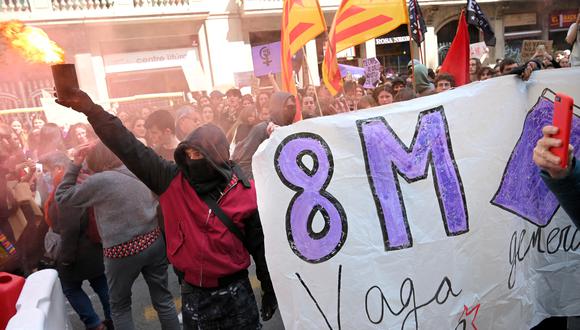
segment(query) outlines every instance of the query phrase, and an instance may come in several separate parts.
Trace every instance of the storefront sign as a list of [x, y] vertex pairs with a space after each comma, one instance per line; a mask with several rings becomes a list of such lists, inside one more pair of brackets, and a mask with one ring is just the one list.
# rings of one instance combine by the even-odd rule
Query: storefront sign
[[538, 46], [543, 45], [548, 53], [552, 53], [553, 41], [551, 40], [524, 40], [522, 44], [521, 57], [521, 61], [524, 62], [530, 60], [537, 50]]
[[408, 36], [401, 36], [397, 37], [391, 37], [379, 38], [375, 39], [376, 46], [377, 45], [391, 44], [398, 43], [408, 42], [410, 41], [410, 37]]
[[550, 28], [553, 29], [563, 28], [567, 28], [576, 22], [577, 17], [578, 13], [578, 10], [567, 10], [563, 11], [552, 12], [550, 15]]
[[506, 15], [504, 18], [504, 27], [524, 26], [529, 25], [536, 25], [537, 23], [537, 17], [536, 13], [522, 13], [524, 14], [520, 14]]
[[[547, 316], [580, 316], [580, 229], [573, 224], [541, 179], [539, 170], [532, 160], [535, 144], [542, 136], [541, 128], [550, 123], [554, 107], [553, 96], [542, 96], [547, 87], [580, 99], [580, 69], [537, 71], [527, 83], [508, 75], [467, 85], [439, 94], [375, 108], [306, 120], [278, 129], [260, 146], [253, 159], [258, 206], [264, 233], [267, 260], [285, 329], [531, 329]], [[576, 157], [580, 156], [580, 117], [574, 117], [570, 142], [575, 147]]]
[[153, 69], [176, 67], [181, 67], [183, 63], [188, 55], [188, 52], [192, 52], [196, 61], [200, 61], [197, 57], [197, 50], [193, 48], [182, 48], [180, 49], [173, 49], [153, 51], [112, 54], [103, 56], [105, 67], [105, 73], [111, 73], [126, 72]]
[[252, 47], [252, 56], [254, 71], [254, 75], [257, 77], [268, 75], [270, 73], [274, 74], [281, 72], [281, 65], [280, 61], [281, 55], [280, 51], [281, 45], [280, 41], [274, 43], [266, 44]]

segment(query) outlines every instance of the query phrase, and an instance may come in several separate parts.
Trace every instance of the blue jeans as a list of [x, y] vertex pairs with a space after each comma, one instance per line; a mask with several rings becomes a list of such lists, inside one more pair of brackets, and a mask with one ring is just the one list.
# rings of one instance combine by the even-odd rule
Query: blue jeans
[[[67, 281], [61, 280], [62, 289], [69, 302], [87, 328], [92, 328], [97, 326], [102, 322], [95, 311], [89, 298], [82, 288], [83, 281]], [[109, 293], [105, 273], [95, 278], [89, 280], [89, 282], [94, 291], [98, 296], [102, 304], [106, 320], [107, 319], [111, 319], [111, 314], [109, 302]]]

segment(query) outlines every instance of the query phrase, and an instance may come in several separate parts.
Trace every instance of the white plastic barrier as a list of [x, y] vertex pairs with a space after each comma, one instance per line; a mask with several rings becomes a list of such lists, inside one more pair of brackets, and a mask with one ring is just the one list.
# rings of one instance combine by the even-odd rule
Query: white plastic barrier
[[61, 330], [69, 328], [65, 307], [65, 301], [60, 282], [56, 271], [51, 269], [47, 269], [34, 273], [28, 277], [16, 304], [17, 313], [11, 318], [7, 326], [6, 330]]

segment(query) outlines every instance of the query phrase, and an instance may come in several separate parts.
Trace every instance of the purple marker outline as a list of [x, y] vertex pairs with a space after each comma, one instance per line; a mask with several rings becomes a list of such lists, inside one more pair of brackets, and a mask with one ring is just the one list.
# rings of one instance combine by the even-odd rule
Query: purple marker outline
[[[435, 190], [444, 226], [447, 236], [456, 236], [469, 232], [469, 226], [467, 205], [461, 177], [454, 157], [448, 125], [443, 106], [420, 112], [410, 147], [406, 146], [383, 117], [371, 118], [357, 121], [357, 125], [364, 155], [367, 175], [375, 203], [385, 246], [385, 251], [403, 249], [413, 247], [413, 241], [408, 222], [406, 210], [398, 178], [400, 175], [409, 183], [425, 179], [428, 175], [428, 168], [431, 167]], [[426, 156], [424, 169], [413, 168], [411, 163], [408, 167], [409, 176], [396, 166], [393, 158], [381, 159], [377, 145], [369, 145], [373, 140], [365, 138], [365, 128], [374, 125], [381, 125], [398, 145], [407, 157], [415, 153], [415, 145], [419, 138], [427, 137], [428, 142], [437, 142], [441, 137], [437, 135], [438, 130], [429, 130], [423, 127], [430, 124], [434, 120], [440, 120], [445, 136], [445, 146], [432, 144], [418, 146], [429, 149], [423, 153], [415, 156]], [[378, 178], [376, 182], [373, 176], [373, 171], [380, 176], [369, 157], [370, 156], [375, 160], [384, 160], [390, 162], [392, 178]], [[445, 189], [446, 185], [441, 187], [437, 177], [441, 175], [447, 175], [446, 180], [451, 180], [451, 190], [444, 199], [439, 188]], [[398, 199], [398, 205], [392, 204], [395, 209], [390, 209], [388, 201], [390, 191], [382, 191], [390, 188], [393, 183], [395, 187]], [[437, 149], [439, 163], [436, 167], [433, 157], [434, 147]], [[451, 165], [454, 173], [444, 172], [444, 165]], [[385, 218], [385, 209], [390, 213], [394, 212], [391, 218]], [[369, 150], [373, 152], [377, 155], [369, 155]], [[441, 161], [450, 163], [442, 165]], [[461, 203], [455, 200], [460, 197]], [[383, 175], [388, 175], [388, 171]]]
[[[552, 123], [554, 102], [541, 95], [536, 103], [527, 114], [523, 124], [521, 133], [511, 153], [503, 172], [500, 185], [489, 203], [511, 213], [540, 228], [546, 227], [552, 220], [559, 208], [559, 203], [540, 177], [540, 169], [533, 163], [532, 156], [535, 145], [542, 136], [541, 130], [544, 126]], [[579, 125], [580, 116], [574, 114], [571, 131], [570, 144], [577, 146], [580, 142]], [[580, 157], [580, 148], [576, 148], [574, 153], [576, 157]], [[509, 191], [516, 188], [517, 192]], [[529, 147], [525, 149], [526, 142]]]
[[[342, 206], [335, 197], [325, 190], [331, 180], [334, 168], [332, 154], [328, 145], [319, 135], [303, 132], [290, 135], [282, 141], [275, 152], [274, 163], [275, 170], [282, 182], [296, 193], [289, 203], [286, 214], [286, 233], [291, 250], [299, 257], [308, 263], [320, 263], [330, 259], [339, 252], [346, 240], [348, 230], [346, 214]], [[322, 230], [318, 232], [312, 231], [312, 224], [315, 216], [319, 211], [325, 222]], [[312, 170], [302, 162], [303, 157], [309, 155], [313, 160]]]

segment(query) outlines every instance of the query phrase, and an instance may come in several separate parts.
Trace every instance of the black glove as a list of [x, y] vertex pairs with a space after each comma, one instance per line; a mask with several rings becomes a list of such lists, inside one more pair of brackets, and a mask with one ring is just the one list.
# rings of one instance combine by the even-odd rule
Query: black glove
[[268, 291], [270, 292], [266, 292], [262, 295], [261, 306], [261, 316], [263, 321], [267, 321], [270, 320], [275, 313], [278, 305], [277, 304], [277, 299], [274, 292], [272, 291]]
[[83, 91], [79, 89], [74, 89], [70, 91], [70, 92], [63, 96], [60, 96], [55, 102], [63, 106], [71, 108], [77, 111], [82, 113], [87, 114], [93, 109], [94, 103], [88, 95]]

